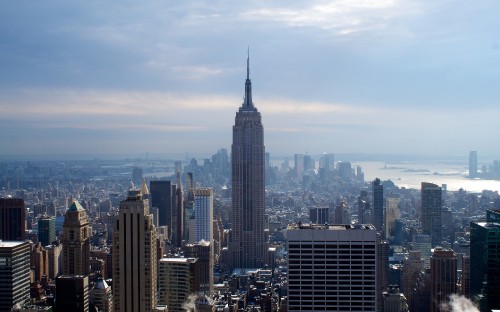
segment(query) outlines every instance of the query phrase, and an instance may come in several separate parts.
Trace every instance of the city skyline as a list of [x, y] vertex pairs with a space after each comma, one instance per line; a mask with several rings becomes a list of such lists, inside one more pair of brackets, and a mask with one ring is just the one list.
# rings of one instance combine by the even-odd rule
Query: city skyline
[[29, 4], [7, 3], [0, 14], [1, 74], [0, 101], [1, 125], [0, 144], [5, 147], [2, 154], [123, 154], [129, 151], [129, 142], [133, 141], [138, 151], [156, 153], [186, 152], [207, 154], [220, 147], [229, 148], [232, 113], [241, 101], [240, 86], [246, 49], [250, 45], [257, 96], [253, 99], [264, 115], [268, 152], [277, 155], [300, 153], [320, 154], [324, 152], [453, 155], [466, 155], [471, 150], [478, 150], [482, 157], [496, 157], [500, 154], [491, 143], [500, 134], [494, 117], [499, 116], [497, 82], [500, 74], [493, 70], [500, 62], [499, 38], [495, 31], [500, 26], [495, 14], [499, 5], [492, 1], [457, 6], [448, 2], [371, 1], [289, 2], [285, 7], [275, 3], [267, 4], [251, 1], [236, 7], [225, 2], [214, 4], [209, 2], [165, 4], [130, 1], [120, 4], [108, 2], [90, 3], [62, 3], [55, 1]]

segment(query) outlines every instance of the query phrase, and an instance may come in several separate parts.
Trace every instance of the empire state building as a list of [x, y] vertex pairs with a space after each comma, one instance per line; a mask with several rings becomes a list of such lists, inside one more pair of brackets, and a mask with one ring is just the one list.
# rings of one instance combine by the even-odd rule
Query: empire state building
[[253, 104], [252, 99], [251, 81], [249, 77], [249, 58], [247, 58], [247, 77], [245, 83], [245, 93], [244, 102], [236, 114], [233, 130], [233, 137], [231, 158], [232, 162], [232, 240], [230, 244], [231, 268], [258, 268], [263, 266], [265, 257], [264, 220], [265, 179], [264, 168], [264, 157], [265, 151], [263, 126], [261, 120], [261, 115]]

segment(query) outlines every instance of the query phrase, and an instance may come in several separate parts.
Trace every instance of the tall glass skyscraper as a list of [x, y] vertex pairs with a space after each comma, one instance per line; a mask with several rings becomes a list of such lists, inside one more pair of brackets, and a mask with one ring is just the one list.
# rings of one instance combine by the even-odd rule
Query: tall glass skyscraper
[[477, 159], [477, 151], [470, 151], [469, 158], [469, 178], [475, 178], [478, 176]]
[[251, 81], [249, 77], [249, 57], [247, 63], [247, 76], [245, 84], [245, 97], [242, 105], [236, 114], [233, 130], [233, 138], [231, 158], [232, 162], [232, 241], [230, 248], [232, 268], [260, 268], [264, 263], [265, 242], [264, 237], [264, 191], [265, 187], [264, 158], [265, 151], [264, 142], [264, 131], [261, 119], [261, 115], [253, 104], [252, 99]]
[[441, 220], [442, 204], [442, 188], [432, 183], [422, 182], [421, 185], [421, 216], [422, 230], [423, 234], [430, 235], [431, 237], [432, 247], [441, 244], [442, 218]]

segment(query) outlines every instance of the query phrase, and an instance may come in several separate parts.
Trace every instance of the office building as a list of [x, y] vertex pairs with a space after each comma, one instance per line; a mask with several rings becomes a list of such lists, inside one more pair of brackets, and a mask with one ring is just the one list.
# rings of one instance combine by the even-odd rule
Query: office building
[[212, 244], [206, 241], [202, 241], [194, 244], [187, 244], [185, 247], [185, 251], [184, 253], [187, 258], [198, 258], [198, 272], [194, 272], [198, 276], [199, 286], [199, 290], [205, 294], [210, 296], [213, 292], [214, 276], [214, 255], [213, 248]]
[[402, 291], [409, 303], [413, 301], [413, 291], [412, 286], [414, 282], [414, 277], [421, 272], [425, 272], [425, 263], [421, 256], [421, 252], [418, 250], [414, 251], [409, 251], [408, 255], [403, 262], [401, 279], [400, 283]]
[[26, 236], [25, 237], [26, 225], [26, 212], [25, 207], [24, 200], [19, 198], [0, 198], [0, 240], [11, 241], [24, 241]]
[[48, 264], [49, 262], [47, 249], [43, 248], [40, 242], [37, 242], [32, 248], [30, 254], [30, 266], [33, 271], [33, 277], [35, 282], [39, 282], [43, 277], [48, 275]]
[[457, 259], [455, 253], [451, 250], [444, 249], [440, 247], [435, 248], [431, 257], [430, 266], [430, 312], [439, 312], [441, 304], [449, 302], [449, 296], [457, 293]]
[[431, 236], [431, 243], [433, 247], [441, 244], [442, 222], [441, 216], [442, 210], [442, 188], [432, 183], [422, 182], [421, 185], [421, 215], [422, 233]]
[[172, 204], [171, 237], [171, 241], [174, 246], [178, 248], [182, 246], [182, 241], [184, 237], [184, 208], [183, 201], [184, 199], [182, 185], [179, 170], [176, 175], [176, 185], [172, 185], [172, 193], [173, 195], [172, 200]]
[[56, 311], [89, 312], [89, 276], [73, 275], [61, 275], [56, 280], [56, 290], [55, 303]]
[[382, 310], [383, 302], [383, 291], [387, 290], [389, 286], [389, 243], [386, 241], [381, 239], [381, 235], [378, 232], [377, 239], [378, 240], [376, 254], [377, 252], [377, 265], [376, 269], [377, 273], [376, 279], [377, 299], [377, 309], [378, 311]]
[[380, 311], [387, 312], [408, 312], [408, 306], [406, 298], [404, 294], [400, 292], [399, 288], [394, 285], [390, 285], [388, 289], [383, 292], [383, 309]]
[[310, 220], [312, 224], [326, 224], [330, 223], [329, 220], [329, 210], [328, 206], [323, 208], [311, 208], [309, 209], [310, 215]]
[[132, 171], [132, 181], [135, 186], [140, 186], [143, 180], [143, 172], [142, 168], [136, 167], [134, 167]]
[[55, 280], [55, 279], [59, 274], [60, 276], [62, 265], [61, 266], [62, 259], [62, 254], [63, 246], [57, 242], [53, 244], [46, 246], [46, 248], [48, 256], [48, 269], [47, 273], [50, 280]]
[[158, 208], [158, 213], [159, 217], [158, 222], [159, 226], [168, 226], [168, 238], [170, 238], [172, 215], [172, 186], [171, 181], [150, 181], [150, 185], [151, 207], [155, 207]]
[[296, 177], [299, 181], [302, 179], [302, 175], [304, 171], [304, 154], [295, 154], [294, 157], [294, 169]]
[[89, 303], [91, 308], [93, 307], [97, 309], [102, 312], [114, 312], [113, 304], [113, 300], [111, 286], [109, 286], [103, 278], [98, 278], [95, 283], [93, 288], [90, 291]]
[[356, 223], [363, 224], [372, 224], [373, 222], [373, 215], [372, 211], [370, 207], [370, 202], [368, 198], [368, 194], [365, 190], [361, 190], [357, 200], [358, 216], [358, 222]]
[[90, 272], [90, 238], [92, 234], [87, 215], [85, 210], [78, 201], [72, 203], [65, 215], [63, 227], [63, 239], [62, 243], [63, 247], [63, 253], [62, 257], [63, 261], [63, 268], [62, 270], [64, 275], [88, 275]]
[[500, 309], [500, 223], [484, 222], [471, 222], [470, 227], [470, 293], [471, 297], [475, 296], [482, 293], [486, 296], [488, 311], [495, 309]]
[[265, 151], [264, 142], [264, 130], [261, 120], [261, 115], [252, 102], [252, 96], [251, 81], [249, 77], [249, 59], [247, 59], [247, 76], [245, 84], [245, 96], [244, 101], [236, 115], [233, 130], [233, 137], [231, 157], [232, 177], [232, 240], [230, 247], [232, 268], [257, 268], [263, 265], [266, 247], [264, 236], [264, 205], [265, 194], [264, 155]]
[[384, 223], [385, 237], [387, 238], [396, 236], [395, 225], [396, 220], [399, 220], [401, 216], [400, 207], [399, 208], [400, 198], [390, 197], [385, 199], [385, 212]]
[[474, 178], [478, 177], [478, 173], [477, 156], [477, 151], [470, 151], [469, 156], [469, 178]]
[[213, 190], [209, 188], [203, 189], [199, 188], [194, 190], [194, 215], [195, 219], [194, 236], [194, 241], [199, 242], [203, 240], [207, 242], [212, 242], [213, 238]]
[[372, 187], [373, 185], [373, 224], [379, 233], [381, 233], [385, 238], [385, 233], [383, 232], [384, 218], [384, 197], [383, 186], [381, 183], [380, 179], [376, 178], [373, 182]]
[[119, 212], [114, 229], [112, 254], [113, 258], [113, 287], [114, 306], [116, 312], [144, 312], [153, 310], [156, 306], [157, 268], [156, 230], [153, 224], [153, 218], [149, 211], [149, 204], [147, 200], [143, 200], [140, 190], [130, 190], [126, 200], [121, 201]]
[[288, 273], [288, 311], [375, 311], [377, 307], [377, 291], [376, 287], [377, 267], [377, 231], [372, 225], [359, 225], [307, 225], [289, 226], [287, 233], [289, 262]]
[[30, 300], [30, 252], [31, 248], [29, 242], [11, 241], [0, 241], [0, 312], [10, 312], [12, 307], [17, 304], [21, 305]]
[[432, 250], [431, 237], [428, 235], [418, 234], [413, 237], [413, 250], [416, 251], [420, 251], [421, 255], [421, 257], [424, 261], [425, 265], [425, 267], [429, 267], [430, 265], [430, 258], [432, 254]]
[[55, 217], [42, 216], [38, 221], [38, 241], [43, 245], [41, 246], [46, 246], [52, 244], [56, 239], [55, 221]]
[[198, 290], [198, 280], [196, 279], [197, 263], [197, 258], [162, 258], [159, 263], [159, 305], [167, 305], [169, 312], [182, 312], [186, 311], [183, 305], [190, 295]]
[[471, 278], [470, 269], [471, 271], [470, 264], [470, 256], [464, 255], [462, 253], [462, 264], [461, 285], [461, 294], [466, 297], [470, 299], [470, 284]]
[[341, 200], [337, 206], [335, 210], [335, 213], [334, 224], [351, 224], [351, 218], [350, 209], [348, 205], [346, 200]]

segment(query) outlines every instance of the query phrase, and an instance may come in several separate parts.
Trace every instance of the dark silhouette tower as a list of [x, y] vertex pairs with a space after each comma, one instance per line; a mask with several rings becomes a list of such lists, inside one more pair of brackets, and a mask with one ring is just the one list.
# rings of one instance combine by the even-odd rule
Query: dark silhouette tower
[[384, 220], [384, 203], [383, 186], [381, 183], [380, 179], [376, 178], [373, 182], [373, 223], [379, 233], [384, 234], [383, 228]]
[[230, 247], [232, 268], [260, 268], [264, 263], [265, 242], [264, 237], [264, 190], [265, 186], [264, 159], [265, 150], [264, 143], [264, 132], [260, 114], [252, 102], [251, 81], [249, 77], [249, 56], [247, 62], [247, 76], [245, 84], [245, 97], [242, 105], [236, 114], [233, 130], [233, 138], [231, 158], [232, 162], [232, 241]]
[[430, 235], [431, 237], [431, 242], [433, 247], [438, 245], [441, 243], [442, 229], [442, 221], [441, 217], [442, 205], [442, 188], [432, 183], [422, 182], [421, 185], [421, 221], [423, 234]]
[[0, 240], [9, 241], [25, 241], [26, 217], [25, 204], [23, 199], [17, 198], [0, 198]]

